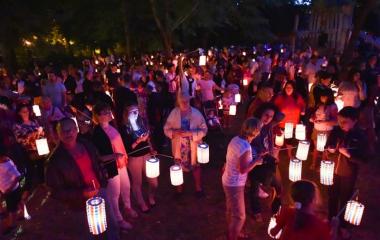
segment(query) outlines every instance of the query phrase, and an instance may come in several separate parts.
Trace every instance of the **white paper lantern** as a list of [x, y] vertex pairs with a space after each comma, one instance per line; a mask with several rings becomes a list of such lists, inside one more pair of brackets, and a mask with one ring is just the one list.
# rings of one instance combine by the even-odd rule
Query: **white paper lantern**
[[248, 84], [248, 80], [247, 79], [243, 79], [243, 86], [247, 86]]
[[299, 140], [306, 140], [306, 126], [302, 124], [298, 124], [296, 125], [295, 134], [295, 138]]
[[229, 115], [235, 116], [236, 114], [236, 109], [237, 111], [236, 106], [237, 105], [230, 105], [229, 108]]
[[285, 139], [291, 139], [293, 136], [293, 123], [285, 123]]
[[24, 203], [24, 219], [26, 220], [30, 220], [31, 218], [31, 217], [28, 212], [27, 209], [26, 205]]
[[219, 100], [218, 103], [218, 109], [220, 110], [224, 109], [223, 108], [222, 100]]
[[241, 96], [238, 92], [237, 94], [235, 94], [234, 98], [236, 103], [240, 103], [241, 101]]
[[279, 231], [276, 236], [274, 236], [271, 234], [271, 230], [277, 225], [276, 220], [277, 219], [273, 216], [274, 217], [271, 217], [268, 228], [268, 235], [273, 239], [280, 239], [282, 231], [282, 230]]
[[78, 123], [76, 117], [71, 117], [71, 118], [75, 123], [77, 128], [77, 132], [79, 132], [79, 128]]
[[354, 200], [351, 200], [347, 202], [347, 203], [344, 217], [345, 221], [357, 226], [360, 225], [361, 221], [364, 211], [364, 205]]
[[32, 108], [34, 113], [36, 117], [40, 117], [41, 115], [41, 113], [39, 105], [33, 105], [33, 107]]
[[335, 104], [337, 105], [338, 112], [339, 111], [342, 109], [343, 109], [344, 105], [344, 101], [342, 99], [338, 98], [335, 100]]
[[87, 218], [90, 232], [94, 235], [98, 235], [106, 231], [107, 227], [105, 203], [104, 199], [100, 197], [95, 197], [88, 199], [86, 202], [86, 206]]
[[201, 55], [199, 58], [199, 66], [205, 66], [206, 65], [206, 61], [207, 59], [205, 55]]
[[40, 157], [41, 156], [49, 154], [50, 151], [49, 148], [47, 141], [47, 139], [45, 138], [40, 138], [42, 139], [37, 139], [36, 142], [37, 151]]
[[183, 172], [181, 166], [177, 164], [176, 164], [170, 167], [170, 174], [171, 184], [174, 186], [178, 186], [183, 184]]
[[281, 135], [276, 135], [275, 140], [275, 142], [276, 146], [280, 146], [280, 147], [284, 145], [284, 133], [279, 134]]
[[205, 164], [209, 162], [209, 147], [206, 143], [202, 143], [198, 145], [197, 150], [197, 161], [202, 164]]
[[325, 146], [327, 141], [327, 134], [323, 133], [319, 133], [317, 136], [317, 151], [319, 151], [323, 152], [325, 150]]
[[320, 180], [321, 184], [330, 186], [333, 185], [334, 169], [334, 165], [335, 165], [333, 161], [322, 160], [321, 162], [320, 171]]
[[146, 160], [146, 176], [149, 178], [157, 178], [160, 174], [160, 163], [158, 158], [152, 157]]
[[307, 160], [308, 156], [308, 155], [310, 144], [308, 141], [299, 141], [298, 148], [297, 146], [296, 158], [300, 159], [301, 160]]
[[302, 161], [298, 159], [291, 159], [289, 165], [289, 180], [295, 182], [299, 180], [301, 180], [302, 176]]

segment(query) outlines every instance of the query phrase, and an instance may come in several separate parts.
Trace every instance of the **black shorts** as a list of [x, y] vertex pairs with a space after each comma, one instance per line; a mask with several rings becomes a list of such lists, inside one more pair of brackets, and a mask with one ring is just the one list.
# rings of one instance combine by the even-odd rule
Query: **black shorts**
[[21, 189], [19, 186], [18, 188], [9, 193], [5, 194], [5, 199], [7, 207], [8, 212], [15, 213], [13, 212], [17, 212], [19, 203], [20, 203], [21, 199]]

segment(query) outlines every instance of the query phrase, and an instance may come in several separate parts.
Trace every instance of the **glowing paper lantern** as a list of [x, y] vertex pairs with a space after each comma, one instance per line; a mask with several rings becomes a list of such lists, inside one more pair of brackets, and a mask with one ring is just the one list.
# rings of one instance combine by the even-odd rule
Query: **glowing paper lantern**
[[347, 203], [344, 217], [345, 221], [357, 226], [360, 225], [364, 210], [364, 205], [354, 200], [351, 200], [347, 202]]
[[153, 157], [146, 160], [146, 176], [149, 178], [155, 178], [159, 176], [160, 174], [160, 168], [159, 159], [154, 157]]
[[284, 133], [279, 134], [281, 135], [276, 135], [275, 140], [276, 147], [277, 146], [283, 146], [284, 144]]
[[344, 101], [342, 99], [338, 98], [335, 100], [335, 103], [337, 106], [339, 112], [342, 108], [343, 110], [344, 105]]
[[242, 53], [243, 56], [246, 56], [246, 52], [244, 50]]
[[301, 180], [302, 176], [302, 161], [298, 159], [291, 159], [289, 165], [289, 180], [295, 182], [299, 180]]
[[235, 94], [234, 98], [236, 103], [240, 103], [241, 101], [241, 96], [238, 92], [237, 94]]
[[177, 164], [176, 164], [170, 167], [170, 174], [171, 184], [174, 186], [178, 186], [183, 184], [183, 172], [181, 166]]
[[40, 157], [41, 156], [49, 154], [50, 150], [49, 152], [49, 147], [47, 141], [47, 139], [45, 138], [40, 138], [42, 139], [37, 139], [36, 142], [37, 151]]
[[333, 161], [329, 161], [323, 160], [321, 161], [320, 172], [320, 180], [321, 184], [331, 186], [329, 185], [333, 185], [334, 168], [334, 164], [335, 165]]
[[41, 115], [41, 113], [39, 105], [33, 105], [33, 107], [32, 108], [34, 113], [36, 117], [40, 117]]
[[198, 145], [197, 150], [197, 161], [202, 164], [205, 164], [209, 162], [209, 147], [206, 143], [202, 143]]
[[206, 56], [205, 55], [201, 55], [199, 58], [199, 66], [205, 66], [206, 64]]
[[98, 235], [106, 231], [107, 227], [105, 203], [104, 199], [100, 197], [95, 197], [88, 199], [86, 202], [86, 206], [87, 218], [90, 232], [94, 235]]
[[248, 80], [247, 79], [243, 79], [243, 86], [247, 86], [248, 84]]
[[293, 136], [293, 123], [285, 123], [285, 139], [291, 139]]
[[271, 230], [277, 225], [276, 220], [277, 219], [273, 216], [274, 217], [271, 217], [268, 228], [268, 235], [273, 239], [279, 239], [281, 235], [282, 231], [282, 230], [279, 231], [276, 236], [274, 236], [271, 234]]
[[313, 85], [313, 83], [308, 83], [308, 88], [309, 94], [311, 91], [311, 89]]
[[308, 141], [299, 141], [298, 148], [297, 146], [296, 158], [300, 159], [301, 160], [307, 160], [310, 144]]
[[24, 219], [29, 220], [31, 219], [31, 217], [28, 212], [25, 203], [24, 206]]
[[218, 109], [220, 110], [224, 109], [223, 108], [222, 100], [219, 100], [218, 103]]
[[237, 105], [230, 105], [229, 108], [229, 115], [233, 115], [232, 116], [236, 115], [236, 109], [237, 111], [236, 106]]
[[317, 150], [322, 152], [324, 151], [327, 140], [327, 134], [323, 133], [319, 133], [317, 136]]
[[302, 124], [298, 124], [296, 125], [295, 134], [295, 138], [299, 140], [305, 140], [306, 138], [306, 126]]

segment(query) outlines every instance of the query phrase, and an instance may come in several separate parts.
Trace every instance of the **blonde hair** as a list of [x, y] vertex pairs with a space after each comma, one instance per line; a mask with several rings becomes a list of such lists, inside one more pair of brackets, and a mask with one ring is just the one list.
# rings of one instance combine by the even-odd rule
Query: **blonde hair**
[[240, 136], [246, 138], [254, 136], [255, 134], [256, 133], [260, 131], [262, 126], [262, 122], [258, 119], [253, 117], [245, 120], [241, 128], [240, 132]]

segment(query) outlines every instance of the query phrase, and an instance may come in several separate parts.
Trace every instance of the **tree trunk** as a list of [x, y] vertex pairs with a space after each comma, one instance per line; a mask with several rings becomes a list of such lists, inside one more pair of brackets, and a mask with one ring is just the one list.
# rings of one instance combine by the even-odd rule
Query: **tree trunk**
[[124, 0], [123, 9], [124, 7], [124, 19], [123, 17], [124, 23], [124, 28], [125, 46], [127, 58], [128, 60], [131, 59], [131, 40], [130, 36], [129, 19], [129, 3], [128, 5], [129, 0]]
[[17, 42], [15, 39], [16, 39], [10, 30], [3, 26], [4, 27], [0, 29], [0, 52], [2, 55], [5, 66], [9, 74], [10, 73], [11, 74], [15, 72], [17, 68], [17, 60], [15, 50], [15, 46]]
[[149, 0], [150, 2], [151, 8], [153, 15], [155, 21], [158, 29], [160, 33], [161, 38], [163, 43], [163, 46], [165, 50], [165, 54], [170, 57], [171, 55], [172, 57], [172, 33], [168, 26], [164, 26], [161, 21], [161, 20], [158, 15], [156, 5], [156, 1], [154, 0]]

